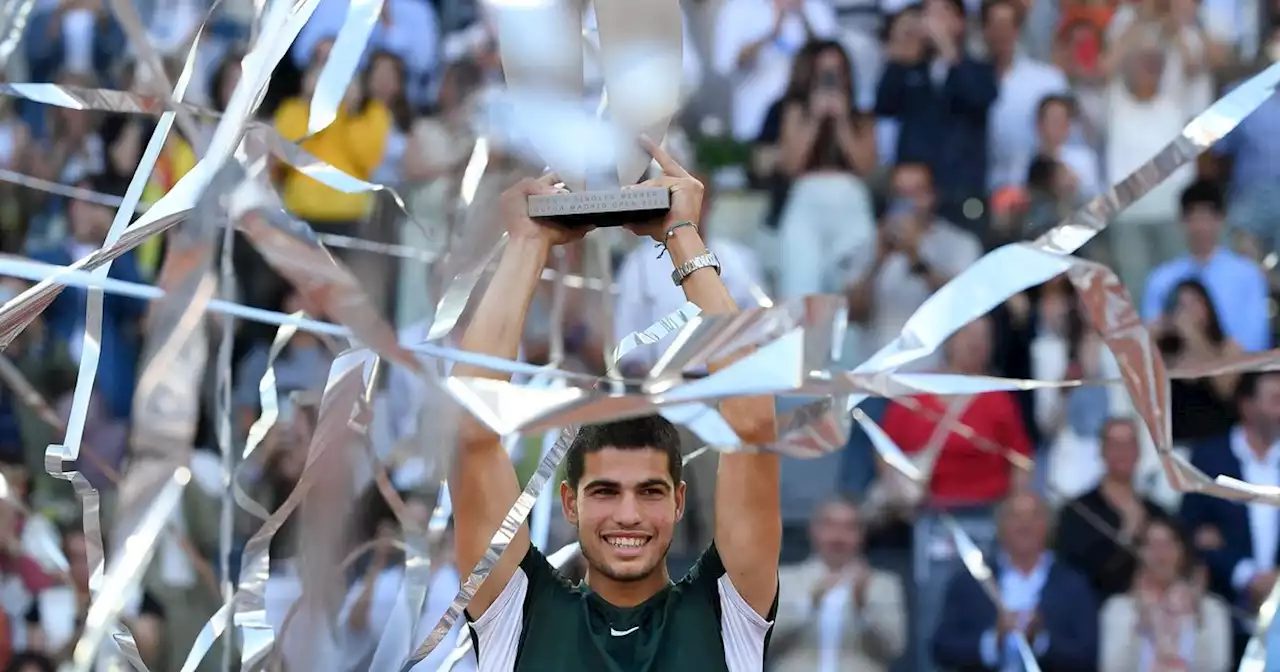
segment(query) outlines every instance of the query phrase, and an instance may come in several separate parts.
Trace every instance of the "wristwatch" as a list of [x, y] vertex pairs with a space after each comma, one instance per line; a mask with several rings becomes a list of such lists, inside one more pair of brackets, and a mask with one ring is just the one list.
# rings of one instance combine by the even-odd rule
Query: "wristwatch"
[[694, 272], [701, 269], [710, 267], [715, 269], [718, 276], [720, 273], [720, 264], [717, 257], [711, 251], [707, 251], [690, 259], [676, 267], [673, 271], [671, 276], [674, 284], [681, 287], [686, 278]]

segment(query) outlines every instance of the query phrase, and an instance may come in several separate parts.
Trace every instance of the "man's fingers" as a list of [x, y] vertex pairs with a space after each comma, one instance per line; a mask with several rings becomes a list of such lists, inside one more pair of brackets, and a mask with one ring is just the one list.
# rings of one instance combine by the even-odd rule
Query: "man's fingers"
[[659, 165], [667, 176], [680, 178], [689, 177], [689, 173], [666, 152], [659, 144], [655, 142], [646, 135], [640, 136], [640, 144], [645, 150]]
[[541, 177], [536, 180], [536, 183], [542, 186], [552, 187], [560, 182], [559, 176], [553, 171], [549, 171]]

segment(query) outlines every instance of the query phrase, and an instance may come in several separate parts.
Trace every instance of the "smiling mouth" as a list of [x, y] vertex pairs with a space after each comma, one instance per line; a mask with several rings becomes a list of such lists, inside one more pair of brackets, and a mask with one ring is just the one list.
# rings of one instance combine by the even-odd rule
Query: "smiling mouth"
[[603, 539], [611, 546], [618, 549], [630, 550], [642, 548], [650, 541], [650, 537], [622, 536], [607, 536]]

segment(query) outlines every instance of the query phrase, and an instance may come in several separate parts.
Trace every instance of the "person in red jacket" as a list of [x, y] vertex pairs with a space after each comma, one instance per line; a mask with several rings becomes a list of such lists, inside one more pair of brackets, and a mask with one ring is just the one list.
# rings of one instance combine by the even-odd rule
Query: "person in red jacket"
[[[996, 502], [1014, 490], [1022, 489], [1029, 483], [1030, 474], [1014, 466], [1006, 456], [1009, 451], [1030, 457], [1032, 448], [1017, 402], [1009, 392], [985, 392], [970, 396], [919, 395], [889, 405], [882, 422], [883, 429], [905, 453], [914, 454], [927, 450], [936, 457], [929, 483], [929, 499], [942, 504], [975, 504]], [[944, 344], [945, 369], [949, 374], [986, 375], [992, 348], [992, 326], [988, 318], [983, 317], [963, 327]], [[938, 427], [944, 417], [954, 417], [959, 424], [971, 428], [978, 439], [973, 441], [962, 433]], [[992, 444], [1005, 450], [992, 450]]]

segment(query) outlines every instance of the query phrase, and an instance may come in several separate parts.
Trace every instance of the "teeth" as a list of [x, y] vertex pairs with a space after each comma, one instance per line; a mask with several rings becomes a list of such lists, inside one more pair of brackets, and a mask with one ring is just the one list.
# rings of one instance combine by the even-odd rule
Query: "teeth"
[[637, 538], [612, 538], [608, 540], [610, 544], [616, 547], [629, 548], [633, 548], [643, 546], [647, 541], [647, 539]]

